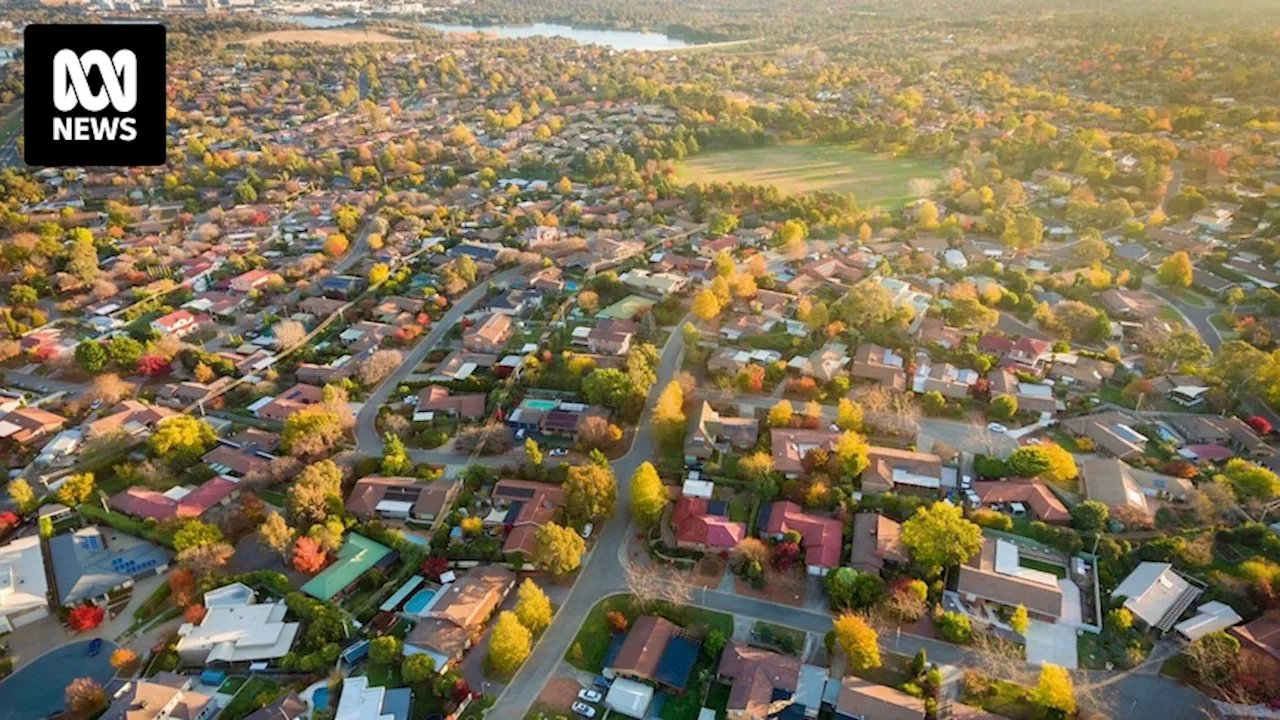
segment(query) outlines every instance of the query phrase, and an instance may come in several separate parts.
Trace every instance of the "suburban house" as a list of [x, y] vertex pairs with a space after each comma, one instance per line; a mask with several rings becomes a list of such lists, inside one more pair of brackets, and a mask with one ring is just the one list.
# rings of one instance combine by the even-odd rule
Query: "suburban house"
[[113, 411], [85, 424], [86, 437], [91, 438], [103, 436], [116, 432], [123, 432], [132, 435], [151, 430], [162, 420], [175, 414], [172, 410], [154, 405], [149, 405], [133, 399], [129, 399], [121, 402]]
[[0, 632], [7, 633], [48, 616], [49, 605], [45, 558], [40, 537], [35, 534], [16, 539], [0, 548], [0, 567], [7, 571], [0, 574]]
[[787, 364], [789, 368], [823, 383], [829, 382], [835, 378], [843, 375], [845, 367], [850, 364], [851, 360], [847, 353], [847, 347], [840, 343], [829, 343], [808, 356], [798, 355]]
[[607, 678], [620, 678], [654, 683], [661, 689], [677, 694], [683, 693], [700, 650], [700, 642], [682, 628], [663, 618], [645, 615], [637, 618], [631, 625], [624, 640], [612, 657], [607, 655], [602, 673]]
[[1164, 395], [1171, 401], [1185, 408], [1194, 408], [1203, 404], [1206, 400], [1206, 395], [1211, 388], [1205, 381], [1193, 375], [1163, 375], [1152, 379], [1151, 383], [1152, 389]]
[[463, 380], [473, 376], [477, 370], [492, 368], [500, 360], [497, 354], [479, 353], [463, 350], [455, 350], [438, 363], [428, 378], [433, 381], [446, 382], [457, 380]]
[[457, 482], [439, 481], [427, 484], [416, 478], [370, 476], [358, 480], [347, 499], [345, 506], [348, 512], [365, 521], [375, 519], [401, 521], [410, 520], [431, 523], [441, 517], [441, 513], [450, 506], [458, 490]]
[[671, 520], [675, 534], [677, 547], [698, 552], [728, 552], [747, 536], [746, 523], [731, 521], [728, 517], [728, 502], [720, 500], [711, 500], [698, 497], [682, 496], [676, 501]]
[[255, 473], [265, 472], [269, 468], [270, 462], [273, 456], [247, 446], [237, 447], [227, 444], [220, 444], [202, 457], [202, 461], [222, 477], [233, 479], [243, 479]]
[[761, 536], [779, 540], [793, 530], [801, 536], [800, 545], [804, 552], [806, 569], [809, 575], [825, 576], [831, 569], [840, 566], [843, 550], [843, 525], [838, 519], [811, 515], [803, 512], [799, 506], [789, 501], [778, 501], [761, 506], [757, 521], [757, 528]]
[[984, 607], [988, 603], [1011, 610], [1024, 604], [1030, 616], [1052, 622], [1063, 615], [1063, 591], [1058, 582], [1058, 577], [1052, 573], [1023, 566], [1021, 562], [1021, 549], [1015, 543], [985, 535], [983, 547], [968, 561], [959, 567], [957, 592], [972, 614], [986, 621], [993, 611]]
[[728, 451], [732, 448], [744, 450], [754, 447], [758, 438], [758, 424], [755, 418], [722, 416], [704, 400], [689, 425], [684, 444], [684, 455], [687, 463], [697, 459], [710, 459], [717, 450]]
[[1101, 502], [1111, 508], [1130, 507], [1147, 515], [1154, 515], [1155, 508], [1147, 503], [1147, 498], [1135, 480], [1128, 465], [1119, 459], [1098, 457], [1080, 464], [1079, 471], [1086, 499]]
[[538, 528], [555, 519], [567, 501], [564, 489], [559, 485], [512, 479], [503, 479], [496, 484], [492, 492], [493, 509], [483, 522], [488, 526], [510, 528], [503, 546], [503, 553], [521, 552], [527, 557], [531, 557], [534, 543], [534, 537]]
[[1110, 316], [1130, 319], [1147, 319], [1155, 317], [1158, 313], [1160, 307], [1153, 298], [1142, 292], [1119, 288], [1113, 288], [1102, 292], [1097, 297]]
[[1232, 628], [1231, 633], [1241, 641], [1242, 646], [1266, 653], [1280, 661], [1280, 608], [1266, 612], [1251, 622]]
[[22, 407], [7, 413], [0, 420], [0, 437], [24, 446], [31, 445], [58, 431], [66, 424], [67, 419], [61, 416], [37, 407]]
[[1113, 377], [1116, 371], [1116, 365], [1109, 362], [1074, 354], [1058, 353], [1053, 356], [1053, 363], [1048, 373], [1049, 377], [1062, 382], [1070, 388], [1083, 392], [1095, 392]]
[[997, 506], [1003, 511], [1015, 517], [1026, 515], [1047, 524], [1066, 525], [1070, 523], [1070, 513], [1066, 507], [1043, 482], [1037, 479], [1027, 481], [1015, 480], [991, 482], [974, 482], [972, 489], [979, 499], [979, 505], [984, 508], [993, 509]]
[[74, 532], [55, 535], [48, 542], [54, 584], [53, 595], [59, 605], [72, 606], [103, 598], [111, 591], [139, 578], [152, 574], [161, 574], [167, 570], [172, 556], [169, 551], [155, 544], [112, 529], [89, 526]]
[[1241, 454], [1257, 458], [1271, 455], [1274, 449], [1249, 425], [1237, 417], [1221, 417], [1210, 415], [1170, 415], [1167, 420], [1179, 434], [1190, 444], [1217, 444]]
[[140, 518], [149, 518], [160, 521], [178, 518], [196, 518], [218, 505], [226, 505], [239, 495], [239, 480], [218, 476], [209, 479], [197, 487], [178, 486], [162, 493], [145, 487], [131, 486], [111, 497], [109, 502], [112, 508], [122, 513]]
[[336, 720], [410, 720], [413, 695], [411, 688], [403, 687], [391, 689], [381, 686], [370, 685], [368, 676], [344, 677], [340, 696], [334, 716]]
[[472, 569], [456, 580], [441, 587], [428, 606], [418, 617], [424, 618], [409, 632], [404, 641], [405, 655], [428, 653], [435, 661], [437, 670], [442, 672], [466, 652], [483, 631], [484, 625], [502, 603], [516, 583], [516, 575], [507, 568], [495, 564]]
[[113, 695], [107, 708], [100, 717], [106, 720], [207, 720], [215, 715], [219, 707], [210, 695], [194, 692], [190, 689], [197, 678], [168, 672], [162, 672], [153, 677], [125, 682]]
[[853, 377], [872, 380], [884, 387], [900, 391], [906, 389], [905, 359], [894, 351], [871, 343], [863, 343], [857, 348], [850, 371]]
[[670, 272], [653, 272], [648, 270], [636, 268], [623, 273], [619, 278], [622, 283], [632, 289], [657, 295], [668, 295], [680, 292], [689, 285], [690, 280], [687, 276]]
[[965, 335], [963, 331], [957, 328], [947, 326], [943, 320], [938, 318], [924, 317], [920, 322], [915, 334], [920, 345], [927, 346], [935, 344], [945, 349], [953, 349], [957, 347], [963, 342]]
[[1133, 416], [1120, 412], [1105, 412], [1102, 413], [1071, 418], [1062, 422], [1062, 426], [1076, 437], [1087, 437], [1093, 441], [1098, 451], [1122, 459], [1127, 459], [1141, 456], [1145, 452], [1148, 439], [1132, 428], [1141, 422]]
[[150, 326], [153, 331], [165, 337], [182, 337], [197, 330], [202, 325], [210, 321], [210, 317], [203, 315], [197, 316], [184, 309], [179, 309], [151, 321]]
[[469, 420], [477, 420], [484, 417], [487, 399], [485, 393], [467, 393], [454, 395], [446, 386], [430, 385], [421, 389], [418, 393], [413, 419], [414, 422], [430, 421], [437, 413]]
[[829, 674], [829, 669], [801, 663], [798, 658], [751, 646], [741, 641], [731, 640], [723, 649], [717, 671], [717, 680], [731, 686], [726, 715], [729, 720], [751, 720], [773, 716], [781, 706], [786, 717], [816, 718], [820, 710]]
[[898, 565], [907, 562], [908, 556], [900, 541], [901, 526], [898, 522], [878, 513], [865, 512], [854, 515], [851, 559], [850, 566], [859, 572], [879, 574], [886, 564]]
[[1014, 340], [1007, 337], [988, 333], [980, 338], [977, 345], [978, 349], [987, 353], [1001, 356], [1000, 366], [1023, 370], [1037, 375], [1049, 358], [1051, 347], [1049, 342], [1032, 338], [1021, 338]]
[[233, 290], [240, 293], [248, 293], [276, 281], [283, 281], [280, 275], [272, 271], [261, 269], [253, 269], [245, 272], [229, 280], [229, 287]]
[[1185, 611], [1192, 605], [1202, 592], [1202, 588], [1189, 582], [1168, 563], [1143, 562], [1111, 592], [1111, 599], [1124, 598], [1123, 606], [1131, 611], [1144, 625], [1165, 632], [1169, 631]]
[[176, 650], [182, 663], [188, 666], [227, 666], [275, 660], [290, 652], [300, 626], [298, 622], [285, 622], [287, 609], [284, 603], [257, 603], [256, 592], [240, 582], [204, 592], [203, 604], [207, 611], [199, 624], [185, 623], [179, 629]]
[[559, 293], [563, 291], [565, 287], [565, 282], [563, 278], [563, 272], [558, 266], [550, 266], [536, 273], [530, 280], [530, 287], [536, 290], [543, 292]]
[[924, 701], [888, 686], [877, 684], [856, 676], [843, 677], [835, 704], [835, 720], [923, 720], [925, 716], [925, 706]]
[[824, 429], [774, 428], [771, 431], [771, 449], [775, 470], [783, 473], [789, 478], [795, 478], [806, 473], [803, 462], [808, 453], [816, 449], [833, 450], [841, 433]]
[[336, 560], [299, 588], [302, 592], [323, 601], [330, 601], [344, 596], [357, 585], [364, 574], [375, 567], [385, 570], [395, 563], [398, 558], [398, 552], [360, 534], [352, 532], [347, 535], [344, 543], [338, 551]]
[[639, 330], [639, 324], [633, 320], [607, 318], [598, 320], [596, 327], [590, 330], [586, 337], [586, 344], [591, 353], [602, 355], [622, 356], [627, 354], [630, 350], [636, 334]]
[[968, 397], [972, 388], [981, 377], [975, 370], [958, 368], [950, 363], [931, 365], [927, 355], [922, 354], [917, 357], [917, 365], [912, 384], [912, 391], [918, 393], [939, 392], [945, 397], [955, 399], [963, 399]]
[[289, 416], [303, 409], [324, 402], [324, 390], [320, 387], [299, 383], [277, 396], [262, 398], [250, 405], [248, 409], [258, 418], [282, 423]]
[[1043, 384], [1019, 381], [1014, 373], [1006, 369], [998, 369], [991, 372], [988, 377], [989, 391], [992, 397], [1004, 394], [1017, 398], [1018, 410], [1052, 414], [1061, 409], [1061, 403], [1054, 396], [1052, 386]]
[[463, 344], [466, 349], [478, 352], [499, 353], [514, 333], [514, 324], [510, 316], [498, 313], [492, 313], [481, 322], [465, 330], [463, 334]]
[[875, 494], [892, 492], [933, 495], [941, 490], [944, 471], [941, 458], [937, 455], [893, 448], [873, 446], [868, 450], [869, 464], [862, 476], [862, 489], [865, 494]]

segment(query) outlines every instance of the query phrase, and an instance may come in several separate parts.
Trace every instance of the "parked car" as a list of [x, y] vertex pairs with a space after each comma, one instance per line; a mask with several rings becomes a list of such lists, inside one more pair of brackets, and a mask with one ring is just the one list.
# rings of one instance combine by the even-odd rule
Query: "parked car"
[[581, 700], [590, 703], [599, 703], [602, 699], [602, 695], [599, 691], [583, 688], [578, 693], [577, 697]]
[[87, 650], [87, 655], [90, 657], [94, 657], [100, 654], [103, 646], [103, 640], [100, 638], [94, 638], [89, 644]]
[[582, 538], [586, 539], [590, 538], [593, 531], [593, 523], [587, 523], [583, 528], [580, 534]]
[[549, 450], [549, 456], [564, 456], [568, 455], [568, 450], [564, 448], [553, 448]]
[[587, 718], [594, 718], [596, 714], [596, 708], [581, 702], [574, 702], [571, 707], [574, 713]]
[[987, 424], [987, 430], [993, 433], [1005, 434], [1009, 431], [1003, 424], [992, 422]]
[[606, 690], [611, 686], [611, 680], [601, 675], [598, 675], [593, 678], [593, 687], [597, 687]]

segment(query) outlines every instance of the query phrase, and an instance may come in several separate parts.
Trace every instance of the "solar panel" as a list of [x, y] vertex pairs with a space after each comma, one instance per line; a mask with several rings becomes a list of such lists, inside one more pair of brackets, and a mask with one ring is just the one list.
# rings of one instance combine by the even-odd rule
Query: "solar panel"
[[712, 500], [707, 503], [707, 514], [717, 516], [727, 516], [728, 504], [726, 501]]
[[533, 497], [535, 491], [531, 488], [503, 486], [499, 494], [506, 497], [528, 499]]

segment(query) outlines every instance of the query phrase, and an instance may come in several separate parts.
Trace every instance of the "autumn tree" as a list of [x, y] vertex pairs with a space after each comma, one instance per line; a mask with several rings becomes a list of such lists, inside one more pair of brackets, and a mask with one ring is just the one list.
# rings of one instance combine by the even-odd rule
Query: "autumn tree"
[[95, 487], [95, 478], [92, 472], [72, 475], [66, 479], [56, 493], [56, 497], [60, 503], [73, 508], [87, 501], [92, 497]]
[[843, 432], [838, 438], [834, 450], [835, 456], [839, 460], [841, 469], [848, 477], [857, 477], [869, 466], [869, 446], [864, 436], [852, 430]]
[[292, 349], [302, 344], [307, 334], [306, 329], [300, 321], [286, 319], [278, 322], [271, 328], [278, 348], [282, 350]]
[[1049, 461], [1049, 466], [1040, 473], [1040, 477], [1046, 481], [1055, 483], [1071, 481], [1078, 476], [1078, 469], [1073, 455], [1055, 443], [1047, 443], [1042, 446]]
[[311, 406], [293, 413], [285, 419], [282, 435], [281, 447], [293, 456], [311, 456], [323, 454], [341, 441], [344, 433], [336, 413], [319, 406]]
[[305, 467], [294, 484], [287, 492], [285, 506], [290, 517], [305, 523], [321, 522], [327, 517], [331, 506], [341, 504], [342, 490], [342, 471], [331, 460], [324, 460]]
[[88, 677], [73, 679], [65, 689], [64, 696], [66, 708], [73, 716], [81, 718], [93, 717], [106, 707], [107, 699], [103, 687], [95, 679]]
[[646, 461], [640, 465], [632, 476], [630, 486], [632, 514], [641, 526], [652, 527], [661, 517], [664, 509], [670, 500], [668, 493], [652, 463]]
[[113, 651], [110, 657], [109, 662], [112, 668], [116, 670], [121, 676], [128, 676], [132, 674], [132, 670], [136, 665], [139, 659], [138, 653], [128, 648], [120, 647]]
[[1037, 686], [1031, 693], [1031, 698], [1035, 703], [1048, 710], [1055, 711], [1065, 716], [1069, 716], [1075, 713], [1076, 705], [1073, 680], [1067, 670], [1051, 663], [1044, 663], [1041, 668], [1041, 672]]
[[921, 508], [902, 525], [901, 542], [911, 551], [912, 559], [932, 572], [937, 572], [943, 568], [965, 562], [980, 550], [983, 542], [981, 528], [963, 517], [963, 508], [943, 502], [936, 502], [932, 506]]
[[266, 547], [283, 557], [287, 557], [295, 539], [296, 533], [287, 523], [282, 515], [277, 512], [272, 512], [265, 519], [257, 531], [258, 540]]
[[306, 575], [312, 575], [318, 572], [324, 565], [328, 556], [315, 540], [307, 536], [297, 538], [292, 554], [292, 565], [295, 570]]
[[847, 612], [840, 615], [833, 623], [837, 642], [846, 655], [848, 669], [858, 671], [873, 669], [881, 666], [877, 634], [861, 616]]
[[686, 417], [684, 411], [684, 395], [679, 383], [671, 381], [659, 396], [653, 412], [652, 421], [656, 435], [660, 443], [669, 446], [675, 446], [683, 442], [685, 431]]
[[1160, 283], [1167, 286], [1177, 288], [1186, 288], [1192, 284], [1194, 271], [1192, 262], [1187, 252], [1179, 251], [1165, 259], [1161, 264], [1157, 273], [1157, 278]]
[[863, 410], [860, 404], [848, 398], [841, 398], [838, 403], [837, 410], [837, 418], [836, 423], [838, 428], [843, 431], [861, 431], [863, 422]]
[[770, 410], [768, 416], [768, 423], [770, 427], [789, 427], [793, 417], [793, 408], [791, 402], [785, 399], [780, 399]]
[[8, 483], [8, 495], [20, 514], [27, 515], [38, 506], [39, 500], [29, 483], [24, 478], [15, 478]]
[[535, 563], [554, 575], [565, 575], [574, 571], [580, 566], [582, 557], [586, 550], [585, 541], [575, 530], [550, 522], [538, 528], [535, 534], [532, 555]]
[[1010, 627], [1015, 633], [1025, 636], [1029, 628], [1029, 617], [1027, 609], [1024, 604], [1019, 604], [1012, 615], [1009, 622]]
[[186, 519], [173, 536], [173, 548], [180, 553], [190, 549], [223, 542], [224, 537], [221, 531], [217, 526], [195, 518]]
[[774, 471], [774, 462], [772, 457], [768, 452], [758, 451], [740, 459], [738, 469], [746, 478], [756, 482], [764, 481]]
[[176, 465], [188, 465], [210, 450], [217, 443], [217, 436], [214, 430], [206, 421], [188, 414], [178, 414], [161, 421], [149, 439], [149, 445], [152, 452], [156, 457]]
[[611, 468], [593, 464], [570, 467], [564, 486], [566, 494], [566, 510], [569, 516], [583, 522], [595, 519], [606, 519], [613, 516], [616, 501], [617, 483]]
[[381, 470], [384, 475], [391, 476], [402, 476], [410, 474], [413, 469], [413, 463], [403, 442], [399, 436], [388, 432], [384, 435], [383, 446], [383, 457], [381, 465]]
[[1030, 445], [1021, 447], [1013, 451], [1006, 459], [1006, 463], [1009, 469], [1014, 475], [1027, 478], [1036, 477], [1051, 468], [1052, 462], [1048, 453], [1043, 446]]
[[695, 296], [691, 311], [694, 317], [704, 322], [710, 321], [719, 315], [722, 309], [720, 300], [711, 289], [705, 289]]
[[505, 611], [500, 613], [489, 638], [488, 659], [491, 667], [500, 675], [508, 675], [515, 672], [530, 654], [532, 643], [532, 636], [530, 630], [522, 625], [514, 612]]
[[359, 370], [359, 378], [362, 384], [368, 387], [372, 387], [380, 383], [394, 372], [403, 362], [403, 355], [399, 350], [389, 349], [383, 349], [377, 351], [362, 363]]
[[515, 612], [521, 624], [532, 633], [537, 633], [551, 624], [553, 612], [551, 602], [543, 590], [530, 578], [526, 578], [518, 588]]

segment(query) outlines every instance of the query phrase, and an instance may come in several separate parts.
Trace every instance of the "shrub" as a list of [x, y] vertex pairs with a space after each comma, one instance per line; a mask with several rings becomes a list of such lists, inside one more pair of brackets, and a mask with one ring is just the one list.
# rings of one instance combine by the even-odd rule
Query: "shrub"
[[979, 508], [971, 512], [970, 516], [970, 520], [980, 526], [997, 530], [1008, 531], [1013, 528], [1013, 521], [1011, 517], [997, 511], [983, 508]]
[[934, 618], [935, 626], [940, 636], [947, 641], [959, 644], [967, 644], [972, 641], [973, 634], [969, 618], [965, 615], [953, 612], [939, 610]]

